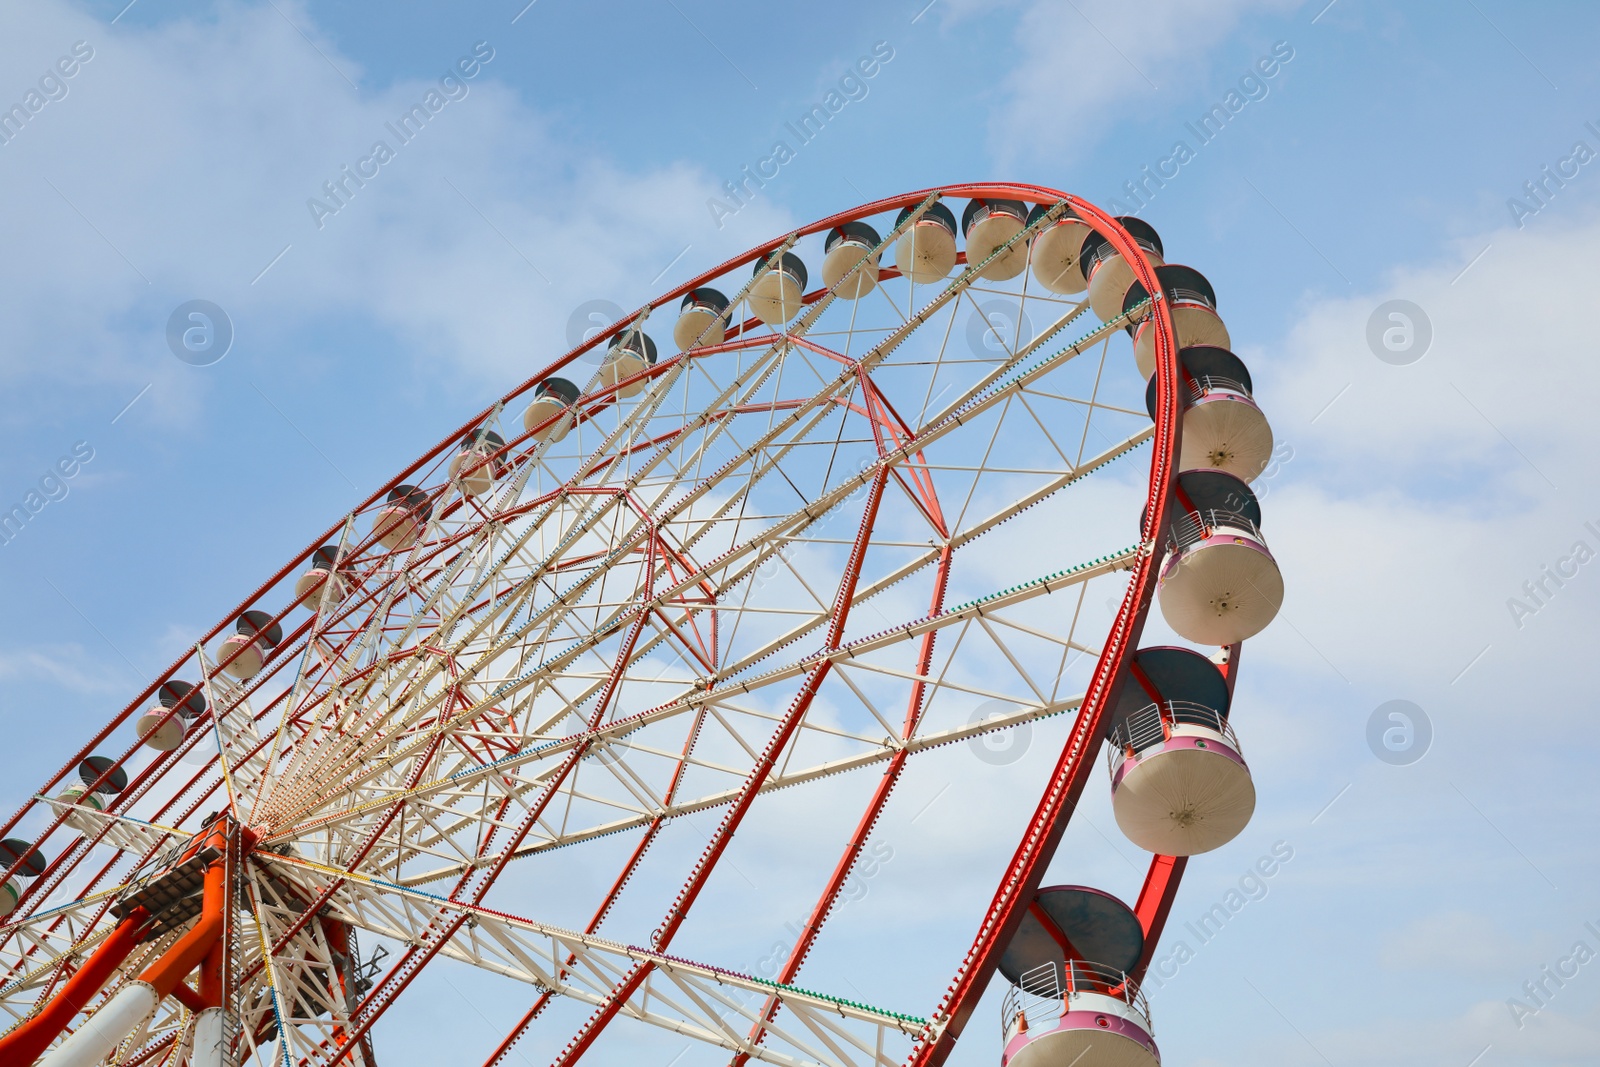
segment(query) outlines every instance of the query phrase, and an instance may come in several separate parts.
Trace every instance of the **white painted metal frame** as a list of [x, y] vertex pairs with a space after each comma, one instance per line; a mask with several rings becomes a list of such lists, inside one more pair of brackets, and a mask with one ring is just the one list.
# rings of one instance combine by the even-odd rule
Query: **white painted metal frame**
[[[315, 626], [276, 652], [275, 667], [245, 684], [206, 670], [206, 736], [187, 738], [178, 756], [205, 744], [220, 751], [208, 786], [158, 782], [137, 798], [150, 812], [189, 805], [172, 826], [75, 807], [68, 815], [84, 849], [121, 850], [120, 872], [192, 833], [200, 792], [263, 833], [262, 847], [244, 863], [248, 909], [240, 923], [241, 1033], [280, 1032], [276, 1063], [322, 1063], [363, 1013], [327, 992], [337, 960], [307, 904], [326, 898], [330, 914], [376, 936], [417, 948], [444, 917], [468, 917], [437, 953], [596, 1006], [632, 965], [648, 960], [654, 971], [621, 1014], [769, 1063], [845, 1065], [898, 1063], [910, 1043], [935, 1039], [940, 1026], [491, 910], [471, 900], [488, 888], [482, 874], [504, 864], [731, 804], [793, 687], [826, 659], [829, 691], [863, 713], [855, 728], [807, 714], [760, 794], [791, 788], [1077, 709], [1082, 695], [1060, 692], [1062, 663], [1099, 650], [1078, 635], [1080, 610], [1056, 611], [1054, 629], [1030, 613], [1039, 598], [1067, 592], [1080, 607], [1087, 584], [1125, 572], [1152, 549], [1139, 544], [1061, 569], [1062, 559], [1020, 583], [814, 651], [800, 646], [833, 622], [831, 570], [849, 547], [864, 489], [882, 477], [903, 519], [866, 532], [872, 561], [848, 603], [868, 604], [1136, 449], [1152, 435], [1141, 411], [1100, 398], [1100, 369], [1086, 397], [1060, 384], [1062, 368], [1096, 350], [1102, 365], [1122, 318], [1062, 341], [1085, 304], [1029, 292], [1027, 271], [1012, 288], [978, 281], [974, 264], [943, 287], [884, 285], [843, 311], [826, 292], [783, 329], [745, 322], [736, 337], [652, 367], [644, 394], [625, 404], [591, 380], [565, 443], [507, 432], [506, 473], [485, 498], [466, 497], [440, 461], [432, 473], [433, 513], [416, 543], [393, 553], [374, 544], [364, 515], [345, 524], [344, 596], [327, 583], [314, 599]], [[108, 931], [110, 888], [0, 928], [0, 1013], [18, 1020]], [[1035, 337], [1014, 336], [994, 360], [950, 352], [958, 314], [977, 293], [1051, 316]], [[923, 718], [903, 737], [886, 696], [922, 684], [925, 703], [1006, 700], [1010, 710], [976, 724]], [[121, 1060], [182, 1041], [188, 1013], [165, 1009]], [[909, 667], [911, 648], [931, 633], [950, 646], [925, 673]], [[1001, 448], [1002, 435], [1024, 432], [1041, 446], [1036, 462]], [[822, 760], [803, 754], [819, 738], [851, 750]], [[958, 665], [981, 655], [994, 676], [978, 683]], [[1061, 440], [1050, 425], [1066, 407], [1082, 415]], [[966, 490], [964, 500], [929, 497], [937, 482]], [[807, 493], [796, 485], [825, 467], [820, 486]], [[934, 198], [880, 243], [885, 250]]]

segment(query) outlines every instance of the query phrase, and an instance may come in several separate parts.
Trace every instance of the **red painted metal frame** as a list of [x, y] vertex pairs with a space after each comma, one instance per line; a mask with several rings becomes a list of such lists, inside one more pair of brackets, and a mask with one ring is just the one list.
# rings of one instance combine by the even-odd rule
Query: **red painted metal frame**
[[[754, 248], [674, 288], [557, 359], [448, 435], [355, 508], [362, 513], [382, 501], [388, 492], [428, 466], [478, 426], [591, 349], [603, 345], [646, 312], [672, 304], [684, 294], [741, 265], [770, 254], [790, 238], [817, 233], [849, 221], [918, 204], [936, 190], [943, 196], [1019, 198], [1049, 204], [1063, 199], [1080, 218], [1107, 237], [1148, 291], [1155, 294], [1150, 313], [1155, 322], [1157, 397], [1154, 445], [1143, 538], [1150, 551], [1142, 556], [1096, 668], [1087, 698], [1036, 810], [968, 952], [935, 1017], [947, 1022], [939, 1043], [918, 1048], [911, 1067], [929, 1067], [943, 1062], [992, 974], [1001, 949], [1026, 910], [1092, 769], [1092, 750], [1103, 738], [1105, 711], [1126, 678], [1128, 661], [1151, 601], [1160, 535], [1166, 527], [1180, 427], [1176, 396], [1176, 346], [1170, 313], [1155, 274], [1130, 235], [1112, 218], [1086, 201], [1047, 187], [1004, 183], [964, 183], [884, 199], [831, 216]], [[892, 768], [872, 799], [784, 969], [785, 980], [798, 971], [896, 780], [898, 768]], [[1184, 862], [1155, 858], [1136, 909], [1146, 927], [1148, 958], [1181, 878]], [[375, 988], [361, 1007], [361, 1019], [334, 1055], [341, 1054], [365, 1034], [382, 1010], [447, 938], [446, 932], [426, 950], [413, 949], [385, 982]], [[46, 794], [153, 697], [158, 687], [185, 669], [198, 672], [192, 652], [173, 662], [37, 791]], [[658, 945], [666, 946], [754, 796], [753, 791], [728, 819], [658, 932]], [[326, 530], [228, 613], [200, 639], [205, 644], [309, 560], [316, 549], [340, 533], [343, 519]], [[562, 1064], [575, 1060], [597, 1032], [596, 1020], [611, 1017], [627, 995], [620, 990], [563, 1055]], [[654, 835], [652, 826], [595, 917], [593, 926], [603, 918]], [[480, 899], [533, 823], [529, 818], [470, 897]], [[136, 796], [137, 785], [170, 771], [177, 754], [170, 754], [152, 764], [122, 796]], [[0, 837], [10, 833], [38, 802], [30, 800], [0, 828]], [[373, 847], [402, 805], [396, 805], [369, 838], [365, 848]], [[796, 706], [802, 714], [821, 677], [804, 685]], [[941, 558], [936, 601], [940, 598], [949, 563], [948, 554]], [[913, 729], [920, 695], [913, 693], [906, 729]], [[37, 839], [41, 843], [63, 823], [58, 815]], [[931, 656], [932, 635], [926, 636], [918, 660]], [[88, 852], [84, 848], [59, 874], [64, 877]], [[308, 619], [283, 644], [291, 644], [310, 624]], [[137, 742], [115, 762], [118, 767], [138, 749]], [[881, 498], [883, 478], [875, 480], [874, 503]], [[491, 1062], [515, 1041], [517, 1028]], [[183, 792], [199, 783], [203, 770]], [[275, 616], [286, 616], [293, 602]]]
[[[650, 940], [655, 951], [665, 951], [710, 876], [787, 743], [799, 725], [834, 661], [826, 658], [813, 667], [734, 802], [711, 839], [691, 875]], [[887, 478], [885, 468], [872, 481], [860, 526], [836, 594], [826, 648], [837, 649], [842, 638]], [[577, 1060], [648, 976], [654, 965], [646, 960], [636, 965], [556, 1059], [554, 1067], [565, 1067]]]
[[[1047, 813], [1053, 794], [1047, 790], [1017, 856], [1038, 836], [1042, 813], [1050, 846], [1029, 856], [1031, 885], [1026, 894], [1008, 893], [1004, 882], [996, 900], [1007, 897], [1001, 936], [992, 934], [985, 946], [983, 930], [963, 966], [963, 974], [983, 973], [982, 981], [952, 982], [952, 992], [964, 985], [963, 996], [947, 999], [941, 1009], [951, 1021], [941, 1042], [920, 1049], [912, 1063], [941, 1063], [997, 964], [998, 953], [1026, 910], [1016, 908], [1018, 899], [1030, 902], [1073, 808], [1093, 766], [1089, 745], [1097, 745], [1104, 734], [1104, 711], [1123, 682], [1153, 593], [1154, 557], [1147, 553], [1142, 559], [1095, 673], [1095, 681], [1061, 761], [1068, 766], [1067, 805]], [[1108, 216], [1068, 195], [1029, 187], [981, 188], [959, 187], [942, 191], [947, 195], [1021, 195], [1034, 200], [1067, 200], [1079, 214], [1109, 236], [1113, 246], [1128, 259], [1138, 280], [1158, 295], [1150, 312], [1156, 324], [1158, 393], [1155, 453], [1146, 512], [1145, 542], [1155, 544], [1164, 529], [1181, 426], [1175, 405], [1176, 345], [1170, 314], [1152, 269], [1128, 233]], [[793, 979], [834, 903], [899, 774], [894, 765], [880, 784], [778, 979], [783, 982]], [[1152, 864], [1140, 902], [1151, 901], [1150, 921], [1145, 923], [1148, 951], [1152, 951], [1181, 880], [1183, 862], [1165, 862], [1158, 856]], [[563, 1067], [577, 1060], [648, 973], [648, 964], [636, 968], [555, 1061]], [[855, 210], [798, 231], [804, 234], [884, 210], [921, 203], [928, 191]], [[490, 1058], [489, 1065], [499, 1060], [543, 1004], [537, 1005]], [[782, 239], [740, 258], [753, 259], [780, 244]], [[721, 268], [687, 285], [684, 291], [723, 272]], [[949, 560], [942, 557], [940, 577], [941, 594]], [[706, 874], [698, 867], [684, 893]], [[763, 1019], [770, 1019], [777, 1005], [769, 1000]], [[1051, 786], [1060, 784], [1062, 767], [1059, 763]], [[1076, 742], [1083, 747], [1082, 758], [1072, 759]], [[742, 1067], [748, 1056], [735, 1056], [735, 1067]], [[874, 433], [881, 435], [879, 419], [872, 418]], [[973, 969], [974, 952], [981, 952], [979, 966]], [[763, 1030], [758, 1026], [750, 1036], [758, 1041]]]
[[[414, 945], [408, 949], [381, 982], [374, 986], [355, 1013], [358, 1017], [349, 1033], [333, 1053], [334, 1060], [343, 1055], [366, 1034], [379, 1017], [468, 919], [468, 913], [462, 912], [453, 919], [446, 920], [424, 947]], [[477, 879], [478, 871], [470, 870], [463, 874], [449, 898], [479, 904], [508, 863], [515, 859], [515, 850], [530, 831], [570, 774], [587, 752], [591, 742], [586, 740], [573, 748], [524, 817], [496, 862]], [[592, 731], [604, 716], [635, 643], [648, 617], [642, 612], [630, 626], [605, 690], [587, 721], [587, 728]], [[318, 897], [317, 908], [329, 899], [340, 884], [337, 880]], [[468, 895], [462, 895], [475, 880], [479, 883]], [[395, 813], [403, 809], [403, 800], [394, 805]], [[418, 771], [429, 761], [421, 760], [418, 764]], [[650, 590], [648, 584], [644, 595], [647, 600]], [[654, 573], [647, 568], [647, 576]]]
[[[621, 892], [636, 871], [644, 856], [666, 822], [665, 817], [658, 816], [651, 821], [618, 877], [585, 928], [585, 933], [593, 934], [613, 907]], [[540, 1014], [555, 995], [547, 991], [540, 994], [534, 1004], [485, 1062], [485, 1067], [492, 1067], [499, 1063]], [[689, 756], [699, 736], [706, 714], [702, 709], [697, 715], [684, 746], [684, 750], [663, 800], [664, 805], [671, 806], [689, 763]], [[569, 956], [565, 964], [570, 967], [576, 957]]]
[[96, 996], [118, 967], [137, 946], [139, 932], [150, 917], [142, 908], [136, 908], [118, 924], [112, 933], [76, 971], [42, 1008], [0, 1039], [0, 1064], [31, 1064], [66, 1028], [74, 1017]]

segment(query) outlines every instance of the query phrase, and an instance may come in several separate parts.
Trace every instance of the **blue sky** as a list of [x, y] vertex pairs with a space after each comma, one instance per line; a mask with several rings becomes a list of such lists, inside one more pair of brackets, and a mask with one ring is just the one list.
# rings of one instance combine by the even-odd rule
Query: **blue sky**
[[[1523, 190], [1585, 143], [1600, 152], [1600, 12], [1584, 4], [1215, 1], [1119, 5], [1108, 0], [764, 5], [735, 10], [690, 0], [619, 4], [421, 3], [10, 3], [0, 5], [0, 106], [18, 101], [81, 40], [93, 53], [0, 153], [0, 509], [22, 501], [60, 458], [93, 454], [0, 554], [1, 800], [14, 805], [144, 684], [285, 560], [422, 450], [562, 350], [572, 310], [593, 299], [629, 307], [784, 229], [877, 197], [952, 181], [1015, 178], [1131, 206], [1124, 187], [1186, 142], [1193, 154], [1142, 207], [1174, 258], [1205, 270], [1288, 458], [1266, 483], [1267, 526], [1290, 592], [1278, 624], [1247, 646], [1237, 710], [1261, 796], [1254, 824], [1233, 844], [1193, 862], [1174, 920], [1200, 914], [1279, 840], [1295, 849], [1268, 892], [1151, 995], [1167, 1064], [1579, 1064], [1600, 1048], [1600, 962], [1589, 964], [1521, 1027], [1506, 1003], [1600, 924], [1592, 813], [1600, 797], [1586, 752], [1600, 579], [1587, 564], [1540, 604], [1522, 590], [1600, 528], [1591, 400], [1600, 384], [1588, 311], [1600, 283], [1600, 164], [1581, 165], [1539, 205]], [[430, 1012], [447, 1017], [479, 1058], [528, 997], [456, 970], [418, 986], [419, 1009], [380, 1033], [385, 1064], [427, 1063], [456, 1044], [431, 1034]], [[435, 121], [321, 226], [306, 204], [475, 47], [490, 55]], [[707, 206], [876, 45], [892, 55], [827, 127], [730, 219]], [[172, 309], [195, 298], [224, 307], [236, 333], [226, 358], [206, 367], [175, 360], [163, 336]], [[1415, 702], [1432, 721], [1432, 749], [1407, 767], [1380, 763], [1365, 740], [1373, 709], [1394, 698]], [[1365, 340], [1374, 309], [1395, 298], [1419, 305], [1433, 326], [1429, 351], [1407, 366], [1380, 362]], [[1134, 851], [1075, 825], [1051, 872], [1088, 881]], [[998, 1057], [987, 1002], [957, 1055], [971, 1065]], [[1235, 90], [1252, 98], [1204, 145], [1189, 128]], [[632, 1050], [664, 1066], [679, 1048], [647, 1034]], [[1019, 767], [1043, 774], [1048, 729]], [[1276, 48], [1276, 72], [1239, 88]]]

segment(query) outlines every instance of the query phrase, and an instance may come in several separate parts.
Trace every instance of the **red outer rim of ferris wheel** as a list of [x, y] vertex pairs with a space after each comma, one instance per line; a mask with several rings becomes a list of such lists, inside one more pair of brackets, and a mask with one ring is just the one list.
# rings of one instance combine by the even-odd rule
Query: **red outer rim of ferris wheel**
[[[1134, 239], [1113, 217], [1084, 199], [1040, 185], [985, 182], [955, 184], [898, 195], [849, 209], [763, 243], [676, 286], [562, 355], [447, 435], [354, 508], [353, 513], [368, 509], [487, 420], [501, 407], [625, 330], [647, 312], [667, 305], [738, 266], [769, 255], [786, 242], [873, 215], [919, 204], [930, 195], [1023, 199], [1041, 203], [1064, 202], [1085, 224], [1104, 235], [1148, 292], [1155, 294], [1149, 314], [1155, 325], [1157, 395], [1153, 447], [1140, 554], [1072, 730], [961, 965], [934, 1017], [944, 1023], [939, 1041], [918, 1047], [908, 1067], [934, 1067], [945, 1059], [995, 971], [999, 956], [1037, 889], [1093, 768], [1092, 752], [1103, 736], [1106, 712], [1127, 677], [1127, 666], [1154, 595], [1158, 544], [1167, 525], [1181, 425], [1177, 399], [1176, 337], [1165, 295], [1155, 273]], [[1147, 933], [1146, 966], [1183, 871], [1184, 860], [1154, 856], [1137, 909]], [[41, 795], [54, 788], [192, 660], [192, 651], [172, 662], [40, 787]], [[344, 520], [334, 523], [233, 608], [196, 643], [203, 644], [216, 637], [341, 530]], [[10, 833], [38, 802], [30, 799], [0, 827], [0, 837]], [[171, 760], [156, 760], [130, 786], [171, 769]], [[1231, 685], [1239, 647], [1233, 646], [1227, 674]], [[64, 817], [57, 815], [39, 839], [55, 830]], [[106, 770], [108, 776], [126, 760], [126, 755]], [[0, 882], [14, 872], [0, 872]]]

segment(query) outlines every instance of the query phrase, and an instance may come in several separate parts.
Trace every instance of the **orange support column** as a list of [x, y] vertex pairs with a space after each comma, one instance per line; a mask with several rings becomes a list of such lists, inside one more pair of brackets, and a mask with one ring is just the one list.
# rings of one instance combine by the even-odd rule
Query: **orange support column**
[[[163, 956], [140, 975], [140, 980], [150, 984], [161, 998], [171, 995], [175, 987], [206, 958], [215, 945], [219, 945], [224, 923], [224, 907], [226, 900], [226, 875], [224, 859], [220, 856], [206, 869], [201, 917], [194, 927], [169, 949]], [[219, 955], [218, 991], [220, 1003], [220, 959]], [[202, 997], [207, 983], [202, 973]]]
[[66, 982], [57, 994], [38, 1012], [0, 1040], [0, 1064], [31, 1064], [66, 1028], [76, 1016], [94, 997], [137, 945], [139, 931], [150, 917], [143, 908], [136, 908], [127, 915], [87, 961]]
[[207, 953], [201, 965], [199, 975], [199, 1000], [203, 1007], [221, 1007], [223, 1000], [223, 959], [225, 951], [225, 941], [220, 935]]
[[[155, 993], [155, 1000], [172, 995], [193, 1009], [203, 994], [221, 1000], [221, 939], [227, 895], [225, 854], [228, 846], [227, 831], [218, 828], [206, 837], [205, 844], [217, 848], [219, 854], [207, 867], [204, 877], [201, 917], [197, 924], [133, 982], [125, 985], [107, 1006], [135, 1010], [137, 1004], [121, 1002], [137, 996], [142, 983]], [[0, 1041], [0, 1066], [32, 1064], [54, 1042], [97, 994], [139, 943], [139, 935], [152, 917], [144, 907], [135, 907], [92, 955], [41, 1010]], [[106, 1034], [91, 1028], [77, 1030], [52, 1057], [65, 1056], [74, 1063], [88, 1048], [105, 1042]], [[203, 973], [201, 995], [181, 985], [189, 973], [215, 953], [217, 965]], [[93, 1054], [96, 1061], [106, 1052], [95, 1048]], [[202, 846], [192, 846], [185, 858]]]

